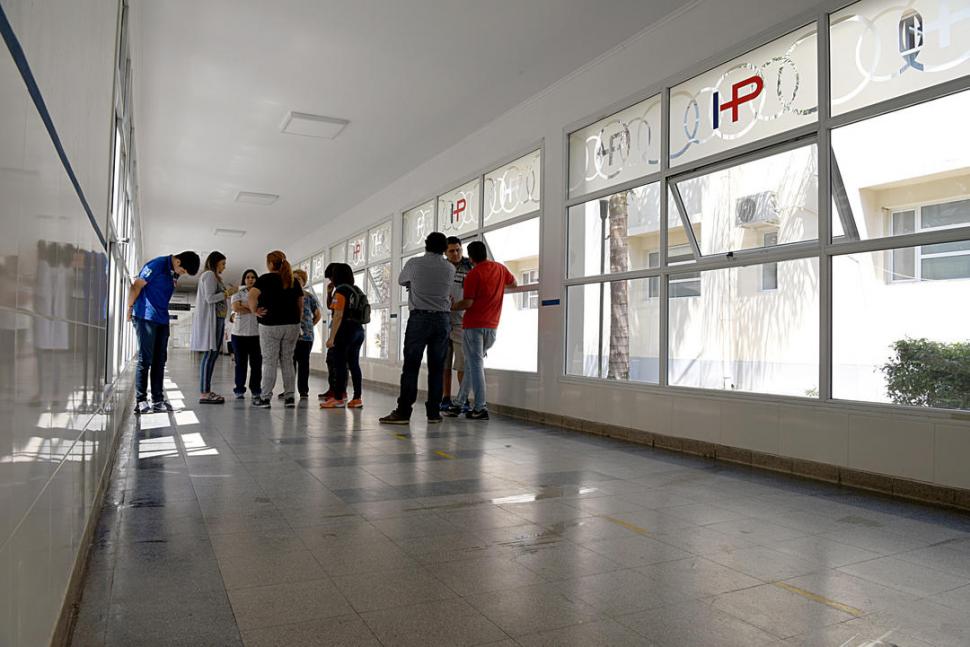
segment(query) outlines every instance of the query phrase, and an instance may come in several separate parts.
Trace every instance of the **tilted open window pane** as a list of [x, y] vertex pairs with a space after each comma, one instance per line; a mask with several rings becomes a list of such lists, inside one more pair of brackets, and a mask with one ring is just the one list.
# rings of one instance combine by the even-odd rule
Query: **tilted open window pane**
[[568, 214], [568, 262], [567, 273], [569, 277], [578, 277], [617, 273], [650, 267], [651, 255], [658, 252], [660, 244], [660, 209], [659, 184], [654, 183], [570, 207]]
[[375, 262], [391, 258], [391, 223], [388, 222], [373, 228], [369, 232], [369, 250], [368, 262]]
[[[970, 225], [970, 147], [964, 134], [966, 129], [959, 126], [970, 112], [970, 90], [842, 127], [832, 132], [833, 158], [833, 193], [837, 198], [842, 191], [845, 199], [838, 206], [834, 229], [836, 234], [845, 232], [835, 240], [872, 239], [927, 230]], [[919, 142], [915, 148], [904, 144], [913, 137]]]
[[367, 239], [366, 235], [362, 235], [347, 241], [347, 263], [354, 269], [362, 267], [367, 263], [366, 251]]
[[836, 115], [970, 74], [970, 3], [966, 0], [864, 0], [833, 14], [830, 19], [831, 82], [832, 113]]
[[569, 135], [569, 198], [576, 197], [600, 190], [659, 171], [660, 147], [660, 99], [659, 94]]
[[636, 279], [569, 287], [567, 295], [567, 374], [620, 380], [659, 383], [659, 338], [660, 300], [651, 294], [651, 279]]
[[329, 258], [332, 263], [346, 263], [346, 242], [332, 246], [330, 249]]
[[819, 343], [819, 261], [812, 258], [777, 263], [777, 289], [767, 292], [760, 290], [764, 265], [758, 265], [700, 272], [701, 295], [697, 298], [671, 299], [669, 305], [669, 383], [673, 385], [799, 396], [817, 396]]
[[371, 313], [371, 321], [365, 327], [365, 343], [366, 357], [373, 359], [388, 359], [389, 355], [390, 324], [389, 309], [385, 308], [372, 308]]
[[494, 346], [488, 351], [485, 361], [485, 368], [527, 372], [537, 372], [538, 316], [538, 309], [520, 309], [517, 303], [522, 294], [505, 294], [501, 318]]
[[818, 235], [818, 221], [817, 146], [812, 144], [696, 177], [676, 182], [693, 225], [703, 234], [698, 241], [702, 256], [763, 247], [765, 234], [776, 234], [775, 245], [815, 239]]
[[367, 291], [369, 303], [373, 306], [384, 305], [388, 305], [390, 301], [391, 289], [391, 264], [388, 262], [375, 266], [369, 267], [367, 271], [367, 281], [368, 279]]
[[480, 179], [476, 179], [439, 197], [437, 210], [438, 230], [449, 236], [459, 236], [463, 233], [477, 229], [480, 221], [480, 202], [479, 197], [480, 185]]
[[540, 209], [541, 187], [541, 151], [537, 150], [485, 175], [484, 184], [484, 225], [487, 226], [531, 213]]
[[526, 221], [484, 233], [484, 238], [492, 259], [506, 265], [517, 281], [519, 285], [525, 285], [523, 279], [531, 283], [538, 283], [540, 224], [539, 218], [535, 218]]
[[417, 249], [423, 249], [427, 235], [435, 230], [434, 221], [434, 202], [430, 201], [403, 213], [403, 235], [402, 248], [405, 252]]
[[[970, 344], [965, 323], [970, 315], [970, 249], [964, 240], [961, 249], [938, 265], [932, 256], [927, 267], [926, 246], [840, 256], [833, 258], [833, 396], [840, 399], [956, 409], [970, 409]], [[922, 259], [916, 280], [897, 282], [898, 267], [889, 267], [901, 252], [914, 259]]]
[[676, 166], [815, 122], [817, 118], [818, 89], [816, 27], [812, 24], [707, 72], [671, 89], [670, 106], [670, 166]]

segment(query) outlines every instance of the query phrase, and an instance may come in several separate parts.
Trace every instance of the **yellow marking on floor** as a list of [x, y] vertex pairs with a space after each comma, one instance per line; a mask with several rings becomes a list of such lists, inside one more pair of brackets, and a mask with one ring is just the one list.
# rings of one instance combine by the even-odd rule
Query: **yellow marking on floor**
[[651, 535], [650, 531], [626, 521], [609, 516], [603, 514], [602, 518], [610, 522], [632, 531], [633, 532], [646, 536], [650, 536]]
[[400, 440], [409, 440], [409, 436], [402, 434], [398, 433], [394, 435], [396, 436], [395, 437]]
[[835, 601], [820, 595], [783, 582], [773, 582], [774, 585], [785, 590], [810, 600], [814, 601], [858, 618], [866, 615], [863, 611], [845, 604]]
[[433, 452], [439, 456], [448, 459], [454, 459], [455, 457], [441, 450], [437, 450]]

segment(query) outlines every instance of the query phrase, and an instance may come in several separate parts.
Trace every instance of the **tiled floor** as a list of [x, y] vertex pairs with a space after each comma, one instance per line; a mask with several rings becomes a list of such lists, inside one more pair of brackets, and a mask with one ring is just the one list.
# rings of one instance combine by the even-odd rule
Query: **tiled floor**
[[[194, 404], [195, 369], [186, 355], [173, 354], [171, 396], [185, 393], [188, 408], [179, 414], [144, 416], [140, 430], [124, 439], [86, 584], [73, 645], [275, 645], [562, 645], [753, 646], [969, 645], [970, 636], [970, 517], [619, 442], [498, 418], [485, 422], [451, 420], [430, 428], [417, 416], [410, 430], [376, 424], [394, 403], [388, 395], [367, 393], [364, 411], [319, 411], [314, 401], [296, 410], [257, 410], [237, 400], [218, 406]], [[219, 389], [230, 393], [228, 360], [218, 367]]]

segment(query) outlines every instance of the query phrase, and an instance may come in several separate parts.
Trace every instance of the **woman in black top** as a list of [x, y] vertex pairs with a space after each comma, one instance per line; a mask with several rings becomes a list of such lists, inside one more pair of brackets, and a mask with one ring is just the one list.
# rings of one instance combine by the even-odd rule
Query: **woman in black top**
[[[330, 306], [333, 314], [330, 335], [325, 345], [328, 349], [327, 358], [331, 397], [320, 405], [322, 409], [343, 408], [362, 408], [361, 392], [362, 382], [359, 361], [360, 351], [365, 339], [365, 333], [360, 318], [359, 304], [362, 300], [362, 293], [354, 285], [353, 272], [349, 265], [340, 263], [332, 267], [331, 280], [334, 286]], [[354, 393], [352, 399], [348, 402], [344, 399], [347, 385], [348, 364], [353, 381]]]
[[253, 287], [249, 290], [248, 299], [250, 310], [258, 316], [260, 345], [263, 357], [261, 395], [253, 400], [253, 407], [270, 408], [270, 400], [276, 381], [277, 369], [282, 368], [285, 407], [290, 408], [295, 406], [294, 388], [295, 384], [295, 373], [293, 359], [296, 343], [300, 335], [300, 323], [303, 312], [303, 292], [294, 279], [290, 265], [282, 251], [272, 251], [267, 256], [267, 273], [259, 277]]

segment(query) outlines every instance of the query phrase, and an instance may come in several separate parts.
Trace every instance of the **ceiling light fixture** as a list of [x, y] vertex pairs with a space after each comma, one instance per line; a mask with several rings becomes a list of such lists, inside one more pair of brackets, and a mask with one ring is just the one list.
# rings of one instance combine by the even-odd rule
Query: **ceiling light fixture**
[[215, 236], [229, 237], [233, 237], [240, 238], [246, 235], [247, 232], [244, 230], [230, 229], [224, 228], [217, 228], [213, 231]]
[[348, 120], [292, 111], [284, 119], [281, 128], [283, 133], [334, 140], [350, 122]]
[[274, 203], [281, 197], [277, 194], [240, 191], [235, 198], [235, 202], [264, 205], [269, 205]]

